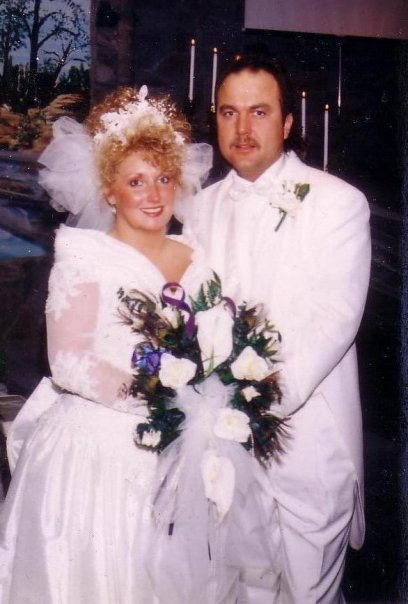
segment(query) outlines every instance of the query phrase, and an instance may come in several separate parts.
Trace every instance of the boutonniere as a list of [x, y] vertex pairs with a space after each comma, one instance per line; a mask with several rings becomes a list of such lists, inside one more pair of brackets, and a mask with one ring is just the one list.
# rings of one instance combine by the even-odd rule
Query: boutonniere
[[304, 199], [310, 191], [310, 185], [307, 183], [289, 183], [285, 181], [282, 184], [282, 189], [276, 192], [276, 199], [273, 205], [279, 208], [281, 216], [280, 220], [275, 228], [275, 232], [277, 232], [287, 215], [293, 217], [297, 214]]

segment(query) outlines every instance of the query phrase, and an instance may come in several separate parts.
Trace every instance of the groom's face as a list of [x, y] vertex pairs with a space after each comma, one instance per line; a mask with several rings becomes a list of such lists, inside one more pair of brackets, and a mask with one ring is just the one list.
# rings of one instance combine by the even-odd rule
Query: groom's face
[[218, 139], [220, 150], [225, 159], [233, 166], [240, 176], [250, 181], [254, 181], [271, 165], [277, 160], [283, 151], [284, 141], [289, 135], [293, 119], [291, 113], [283, 119], [279, 86], [275, 78], [263, 69], [256, 72], [245, 70], [238, 73], [229, 75], [219, 88], [217, 102], [217, 117]]

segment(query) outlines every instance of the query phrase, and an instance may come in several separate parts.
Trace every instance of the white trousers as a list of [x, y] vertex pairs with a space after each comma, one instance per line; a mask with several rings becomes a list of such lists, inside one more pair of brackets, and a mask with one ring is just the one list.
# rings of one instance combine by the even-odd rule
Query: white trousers
[[271, 604], [339, 604], [345, 602], [341, 591], [341, 584], [352, 516], [356, 500], [357, 488], [356, 472], [329, 408], [321, 395], [315, 395], [305, 406], [292, 416], [290, 423], [290, 438], [280, 464], [274, 464], [270, 471], [270, 503], [276, 507], [280, 529], [282, 574], [279, 592], [274, 591], [258, 603]]

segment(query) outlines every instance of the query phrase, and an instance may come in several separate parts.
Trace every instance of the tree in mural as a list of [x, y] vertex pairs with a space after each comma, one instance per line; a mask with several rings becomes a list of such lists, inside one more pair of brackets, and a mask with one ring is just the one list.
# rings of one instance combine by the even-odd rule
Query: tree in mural
[[4, 93], [9, 89], [12, 70], [11, 52], [16, 50], [24, 46], [24, 25], [20, 18], [21, 11], [24, 11], [26, 7], [24, 0], [0, 0], [0, 58], [3, 64], [1, 83], [1, 96], [4, 101]]
[[[24, 103], [25, 107], [35, 104], [40, 105], [39, 92], [39, 84], [46, 82], [48, 92], [55, 86], [62, 71], [68, 62], [85, 60], [80, 58], [78, 53], [89, 46], [89, 36], [86, 28], [87, 20], [82, 1], [66, 0], [0, 0], [0, 58], [3, 62], [2, 91], [10, 90], [10, 79], [12, 71], [11, 56], [12, 51], [25, 46], [29, 52], [28, 69], [24, 71], [24, 75], [27, 80], [24, 87]], [[40, 66], [39, 58], [42, 54], [43, 60]]]
[[67, 61], [74, 53], [88, 45], [89, 41], [84, 25], [86, 21], [84, 9], [81, 4], [72, 0], [50, 0], [46, 3], [41, 0], [31, 0], [25, 10], [20, 13], [25, 33], [29, 41], [30, 52], [29, 67], [29, 78], [27, 94], [27, 102], [30, 103], [37, 100], [37, 81], [39, 69], [38, 60], [39, 52], [48, 41], [53, 40], [55, 47], [59, 43], [59, 50], [48, 51], [52, 56], [52, 64], [54, 68], [53, 78], [55, 82]]

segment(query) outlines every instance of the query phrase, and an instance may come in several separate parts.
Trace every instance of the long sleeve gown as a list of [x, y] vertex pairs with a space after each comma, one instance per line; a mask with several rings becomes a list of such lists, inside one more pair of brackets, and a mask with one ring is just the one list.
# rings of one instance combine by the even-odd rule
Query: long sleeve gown
[[[148, 500], [157, 462], [156, 454], [136, 448], [133, 438], [136, 425], [143, 420], [146, 410], [141, 400], [123, 397], [123, 385], [129, 384], [131, 377], [131, 355], [137, 337], [120, 317], [117, 290], [135, 288], [154, 295], [161, 293], [165, 279], [156, 267], [139, 252], [101, 232], [63, 227], [57, 232], [55, 262], [50, 276], [49, 293], [46, 309], [51, 380], [45, 379], [27, 402], [12, 428], [9, 440], [10, 460], [15, 467], [11, 484], [0, 518], [0, 604], [147, 604], [155, 602], [143, 561], [145, 527], [149, 511]], [[195, 250], [181, 284], [188, 294], [194, 295], [202, 282], [211, 276], [200, 250]]]

